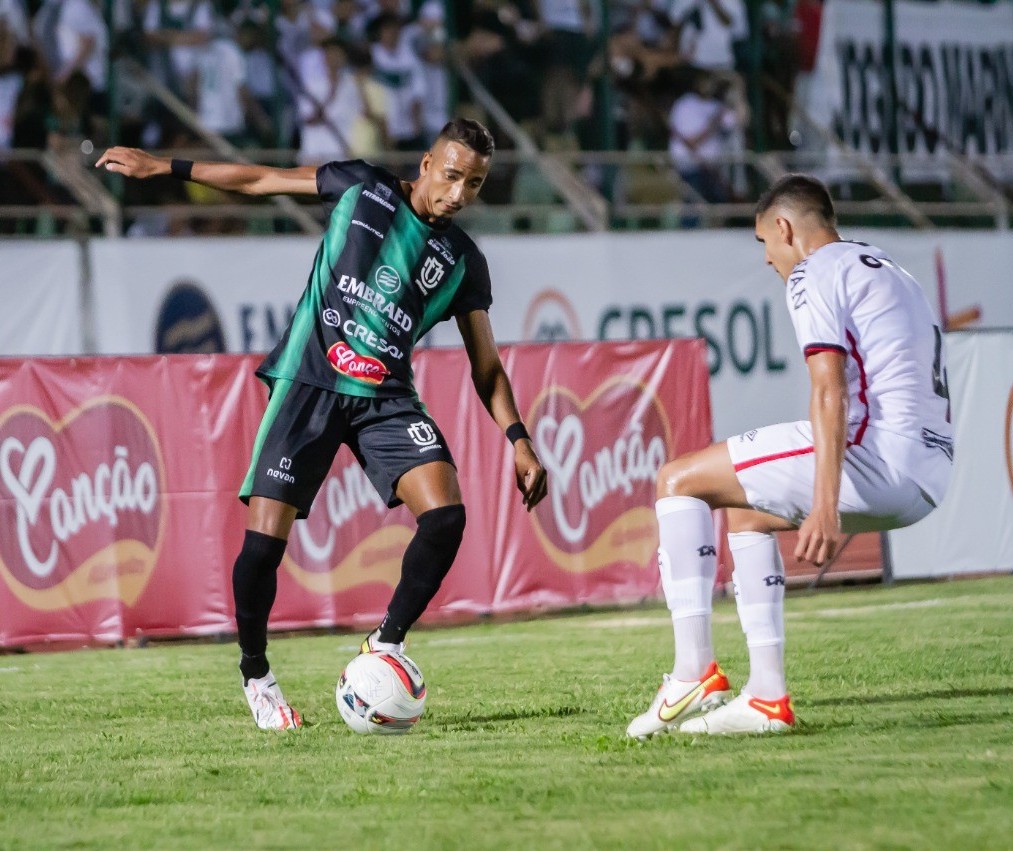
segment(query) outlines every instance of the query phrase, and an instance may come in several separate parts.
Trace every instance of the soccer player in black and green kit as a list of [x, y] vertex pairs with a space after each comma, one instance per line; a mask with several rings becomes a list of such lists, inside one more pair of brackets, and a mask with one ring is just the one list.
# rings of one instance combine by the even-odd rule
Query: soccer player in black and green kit
[[518, 413], [511, 386], [498, 355], [487, 311], [492, 302], [487, 264], [477, 246], [451, 219], [478, 196], [495, 146], [490, 132], [476, 121], [459, 119], [449, 122], [421, 161], [417, 180], [405, 181], [364, 161], [334, 162], [316, 167], [281, 168], [165, 159], [134, 149], [114, 147], [104, 153], [96, 165], [136, 179], [166, 174], [215, 188], [253, 195], [294, 194], [318, 195], [329, 212], [328, 225], [291, 325], [256, 373], [270, 388], [269, 403], [255, 441], [252, 461], [239, 496], [249, 505], [246, 536], [232, 573], [244, 689], [256, 723], [262, 729], [290, 730], [301, 726], [300, 716], [285, 700], [266, 658], [268, 616], [276, 595], [277, 573], [294, 519], [305, 517], [341, 443], [347, 443], [387, 505], [407, 504], [419, 526], [404, 555], [401, 577], [381, 624], [363, 641], [363, 650], [402, 651], [405, 634], [431, 602], [457, 554], [465, 524], [465, 512], [452, 456], [442, 434], [417, 397], [410, 361], [415, 342], [438, 322], [455, 316], [470, 360], [475, 391], [514, 447], [516, 482], [530, 511], [546, 494], [546, 477]]

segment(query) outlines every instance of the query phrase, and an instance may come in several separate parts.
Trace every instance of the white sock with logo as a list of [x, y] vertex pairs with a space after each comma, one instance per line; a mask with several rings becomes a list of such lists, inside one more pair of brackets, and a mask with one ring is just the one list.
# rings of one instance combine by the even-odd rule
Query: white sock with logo
[[784, 595], [784, 567], [774, 535], [760, 532], [728, 533], [728, 540], [735, 566], [733, 577], [737, 609], [748, 648], [750, 667], [750, 676], [742, 691], [760, 699], [777, 700], [787, 693], [783, 661], [784, 633], [783, 605]]
[[694, 497], [676, 496], [659, 499], [655, 505], [659, 528], [659, 568], [666, 600], [672, 617], [675, 640], [675, 659], [672, 676], [679, 680], [690, 681], [700, 679], [714, 658], [711, 633], [712, 597], [717, 564], [714, 528], [711, 510], [707, 503]]

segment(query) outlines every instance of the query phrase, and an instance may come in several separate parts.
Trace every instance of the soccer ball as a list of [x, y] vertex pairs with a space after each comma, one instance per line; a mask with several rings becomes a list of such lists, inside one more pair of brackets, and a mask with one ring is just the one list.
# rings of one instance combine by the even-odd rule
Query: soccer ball
[[338, 682], [336, 690], [336, 703], [341, 717], [352, 730], [360, 734], [401, 734], [409, 732], [424, 712], [426, 689], [422, 673], [416, 664], [404, 655], [377, 651], [358, 655], [348, 663]]

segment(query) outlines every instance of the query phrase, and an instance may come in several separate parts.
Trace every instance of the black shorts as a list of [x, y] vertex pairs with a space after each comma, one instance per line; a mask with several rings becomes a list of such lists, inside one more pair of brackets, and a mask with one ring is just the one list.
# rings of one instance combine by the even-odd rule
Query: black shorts
[[392, 508], [402, 503], [395, 494], [399, 478], [413, 468], [434, 461], [454, 462], [442, 434], [417, 397], [378, 399], [349, 396], [291, 380], [277, 379], [273, 383], [267, 407], [255, 440], [250, 467], [240, 491], [240, 499], [248, 505], [250, 496], [266, 497], [295, 506], [298, 511], [297, 518], [305, 518], [341, 444], [348, 445], [382, 499]]

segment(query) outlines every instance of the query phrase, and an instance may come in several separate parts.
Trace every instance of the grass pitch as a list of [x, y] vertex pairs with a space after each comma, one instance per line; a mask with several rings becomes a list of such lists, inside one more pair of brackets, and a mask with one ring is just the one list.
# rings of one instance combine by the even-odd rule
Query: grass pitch
[[[788, 674], [801, 724], [785, 737], [741, 739], [665, 737], [643, 744], [624, 739], [626, 721], [645, 707], [672, 656], [668, 613], [660, 607], [415, 632], [409, 651], [428, 677], [429, 703], [421, 725], [407, 737], [356, 737], [341, 723], [332, 700], [335, 681], [359, 636], [276, 638], [270, 647], [274, 673], [310, 725], [296, 735], [257, 732], [239, 689], [234, 646], [204, 644], [0, 657], [0, 848], [520, 848], [1009, 848], [1013, 843], [1013, 579], [1005, 578], [790, 596], [787, 603]], [[735, 687], [745, 681], [745, 650], [732, 602], [715, 608], [715, 646]]]

